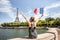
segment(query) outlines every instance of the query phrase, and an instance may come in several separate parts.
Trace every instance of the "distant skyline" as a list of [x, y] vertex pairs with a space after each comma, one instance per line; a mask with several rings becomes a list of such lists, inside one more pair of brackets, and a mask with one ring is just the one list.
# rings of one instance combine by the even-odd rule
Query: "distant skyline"
[[37, 19], [38, 18], [40, 14], [38, 12], [36, 16], [33, 12], [34, 8], [39, 8], [43, 7], [44, 9], [44, 15], [41, 19], [43, 20], [48, 17], [52, 17], [55, 18], [59, 17], [60, 19], [60, 0], [0, 0], [0, 23], [8, 22], [12, 22], [15, 21], [16, 15], [16, 8], [19, 8], [19, 20], [21, 21], [25, 21], [23, 17], [20, 15], [20, 11], [22, 10], [24, 14], [24, 16], [25, 14], [28, 19], [32, 16], [33, 16]]

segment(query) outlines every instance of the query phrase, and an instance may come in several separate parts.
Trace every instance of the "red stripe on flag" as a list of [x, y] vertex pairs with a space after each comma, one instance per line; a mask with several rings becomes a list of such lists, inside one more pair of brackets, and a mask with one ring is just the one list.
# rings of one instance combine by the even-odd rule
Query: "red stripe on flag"
[[34, 14], [37, 14], [37, 8], [34, 9]]

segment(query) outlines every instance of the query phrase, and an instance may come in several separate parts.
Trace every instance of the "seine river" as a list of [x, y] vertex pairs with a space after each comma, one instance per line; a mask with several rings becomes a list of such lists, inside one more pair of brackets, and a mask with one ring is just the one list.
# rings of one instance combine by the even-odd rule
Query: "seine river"
[[[14, 38], [16, 38], [28, 36], [29, 32], [28, 34], [28, 29], [26, 28], [24, 29], [0, 29], [0, 40], [6, 40]], [[36, 29], [38, 34], [45, 33], [46, 31], [47, 30], [41, 29]]]

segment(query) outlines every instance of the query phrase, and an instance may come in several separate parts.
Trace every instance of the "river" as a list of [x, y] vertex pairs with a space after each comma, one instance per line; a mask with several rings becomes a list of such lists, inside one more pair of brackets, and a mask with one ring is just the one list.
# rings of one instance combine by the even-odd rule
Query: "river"
[[[28, 29], [26, 28], [24, 29], [0, 29], [0, 40], [5, 40], [14, 38], [25, 37], [23, 36], [28, 36], [29, 32], [28, 34]], [[46, 31], [47, 30], [41, 29], [36, 29], [38, 34], [45, 33]]]

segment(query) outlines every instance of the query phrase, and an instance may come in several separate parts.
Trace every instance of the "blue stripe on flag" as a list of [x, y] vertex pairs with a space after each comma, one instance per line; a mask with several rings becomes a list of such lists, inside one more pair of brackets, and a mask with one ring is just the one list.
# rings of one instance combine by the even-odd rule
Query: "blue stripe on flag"
[[43, 14], [44, 11], [43, 8], [40, 8], [40, 14]]

